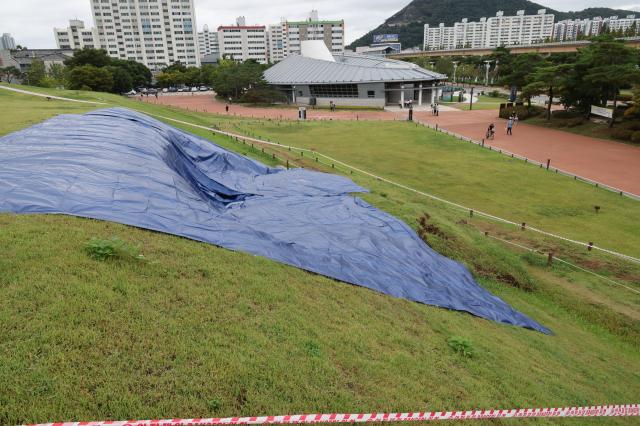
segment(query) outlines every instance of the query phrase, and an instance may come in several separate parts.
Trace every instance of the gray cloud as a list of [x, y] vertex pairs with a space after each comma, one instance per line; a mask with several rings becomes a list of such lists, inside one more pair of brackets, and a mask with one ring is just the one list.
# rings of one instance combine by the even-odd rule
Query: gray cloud
[[[318, 9], [322, 19], [345, 19], [347, 42], [351, 42], [380, 24], [388, 17], [408, 4], [411, 0], [318, 0], [293, 3], [289, 0], [243, 0], [227, 1], [195, 0], [197, 25], [200, 29], [205, 23], [211, 28], [234, 22], [237, 16], [244, 15], [249, 23], [268, 24], [278, 22], [281, 17], [292, 19], [303, 19], [311, 9]], [[3, 2], [0, 18], [0, 33], [7, 32], [11, 33], [19, 44], [35, 48], [54, 47], [53, 27], [66, 27], [69, 19], [77, 18], [84, 20], [86, 25], [93, 26], [89, 0], [8, 0]], [[631, 0], [540, 0], [536, 2], [560, 10], [575, 10], [597, 6], [630, 9], [640, 9], [640, 4]]]

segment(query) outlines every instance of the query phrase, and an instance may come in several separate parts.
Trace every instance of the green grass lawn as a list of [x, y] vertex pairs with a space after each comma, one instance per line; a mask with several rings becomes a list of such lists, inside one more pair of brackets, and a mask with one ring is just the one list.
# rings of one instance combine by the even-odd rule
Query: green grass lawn
[[[501, 103], [505, 103], [508, 101], [503, 98], [498, 98], [485, 95], [479, 95], [477, 102], [473, 104], [473, 109], [478, 110], [498, 110]], [[441, 104], [454, 107], [463, 110], [469, 110], [470, 108], [469, 102], [449, 102], [450, 97], [445, 96]], [[454, 101], [456, 98], [454, 96]]]
[[[639, 289], [640, 268], [610, 258], [494, 224], [357, 173], [327, 167], [306, 156], [280, 149], [277, 156], [322, 170], [346, 174], [372, 191], [364, 199], [416, 226], [416, 217], [426, 212], [438, 231], [428, 235], [427, 242], [439, 252], [465, 263], [486, 288], [554, 331], [554, 336], [497, 324], [465, 314], [395, 299], [260, 258], [188, 240], [111, 223], [74, 217], [0, 214], [0, 374], [0, 424], [70, 420], [230, 416], [329, 411], [354, 412], [526, 407], [634, 403], [640, 393], [640, 296], [559, 264], [547, 268], [544, 258], [522, 252], [483, 236], [482, 231], [542, 248], [554, 247], [558, 254]], [[405, 123], [326, 122], [297, 124], [221, 117], [146, 104], [110, 95], [50, 91], [83, 99], [98, 98], [117, 104], [186, 121], [242, 131], [317, 150], [417, 188], [502, 215], [533, 223], [580, 239], [596, 234], [595, 242], [637, 255], [639, 250], [638, 203]], [[0, 92], [0, 136], [56, 114], [87, 111], [93, 107]], [[117, 236], [139, 247], [147, 260], [96, 261], [87, 256], [84, 246], [92, 239]], [[270, 153], [200, 130], [181, 126], [221, 145], [274, 164]], [[455, 353], [446, 343], [452, 335], [470, 339], [477, 353], [470, 359]], [[601, 424], [601, 421], [569, 420], [568, 424]], [[604, 207], [598, 216], [589, 211], [595, 202]], [[611, 419], [611, 424], [632, 424], [629, 420]]]

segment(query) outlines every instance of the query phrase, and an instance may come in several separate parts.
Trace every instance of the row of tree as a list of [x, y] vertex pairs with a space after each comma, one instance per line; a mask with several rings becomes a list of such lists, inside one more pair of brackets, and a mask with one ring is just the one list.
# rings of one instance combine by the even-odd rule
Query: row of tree
[[60, 86], [77, 90], [89, 90], [119, 93], [127, 92], [136, 87], [147, 86], [151, 84], [152, 74], [146, 66], [135, 61], [110, 58], [105, 50], [90, 48], [75, 51], [74, 56], [64, 61], [64, 65], [55, 63], [46, 68], [44, 62], [39, 59], [34, 59], [27, 71], [23, 73], [13, 66], [0, 69], [0, 76], [8, 82], [18, 79], [29, 85], [48, 87], [56, 87]]
[[[485, 83], [485, 64], [490, 63], [489, 81], [499, 85], [516, 88], [521, 98], [530, 105], [532, 97], [545, 94], [551, 99], [559, 98], [566, 107], [587, 114], [590, 110], [591, 105], [606, 106], [612, 101], [615, 110], [621, 89], [631, 88], [640, 82], [640, 53], [635, 49], [628, 47], [622, 40], [617, 40], [609, 35], [603, 35], [593, 40], [592, 43], [574, 53], [563, 53], [544, 56], [534, 53], [529, 54], [513, 55], [506, 48], [498, 48], [490, 56], [482, 57], [439, 58], [435, 61], [423, 58], [418, 59], [419, 64], [447, 75], [451, 81], [455, 71], [457, 82], [476, 83]], [[551, 104], [548, 103], [547, 118], [551, 118]]]
[[263, 73], [270, 66], [261, 64], [253, 60], [249, 60], [241, 63], [228, 59], [221, 59], [217, 66], [205, 65], [200, 68], [190, 67], [177, 63], [165, 68], [156, 77], [157, 82], [160, 87], [174, 87], [182, 85], [194, 86], [199, 85], [206, 85], [211, 87], [219, 97], [236, 102], [267, 103], [281, 102], [285, 100], [280, 92], [270, 89], [263, 77]]

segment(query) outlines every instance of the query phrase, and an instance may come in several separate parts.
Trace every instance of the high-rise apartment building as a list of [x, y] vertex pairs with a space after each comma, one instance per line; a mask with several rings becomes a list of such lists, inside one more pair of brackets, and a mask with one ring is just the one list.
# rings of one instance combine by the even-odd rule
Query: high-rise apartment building
[[289, 56], [288, 39], [288, 24], [284, 18], [280, 23], [269, 25], [268, 35], [269, 58], [270, 62], [278, 62]]
[[524, 10], [519, 10], [515, 16], [505, 16], [502, 11], [497, 12], [496, 17], [483, 18], [478, 22], [469, 22], [466, 18], [450, 27], [446, 27], [442, 23], [438, 27], [424, 26], [424, 41], [423, 46], [424, 50], [449, 50], [459, 48], [492, 48], [502, 46], [529, 45], [542, 42], [552, 37], [554, 29], [554, 14], [546, 14], [546, 9], [540, 9], [536, 15], [526, 15]]
[[54, 35], [58, 49], [70, 49], [70, 50], [86, 48], [100, 48], [100, 42], [96, 28], [85, 28], [83, 21], [75, 19], [69, 21], [69, 27], [65, 28], [54, 28]]
[[306, 21], [287, 21], [287, 30], [288, 54], [300, 54], [301, 50], [301, 42], [307, 40], [323, 40], [329, 51], [335, 54], [344, 52], [345, 32], [344, 20], [319, 20], [318, 12], [313, 10]]
[[210, 31], [207, 25], [204, 25], [203, 30], [204, 31], [198, 32], [198, 45], [200, 57], [204, 57], [205, 55], [216, 54], [220, 53], [219, 45], [218, 32], [214, 31]]
[[135, 60], [144, 64], [154, 71], [176, 62], [180, 62], [188, 66], [199, 66], [200, 60], [197, 43], [197, 35], [193, 0], [91, 0], [92, 11], [101, 47], [107, 51], [109, 55], [115, 58]]
[[218, 35], [220, 54], [221, 58], [227, 58], [242, 62], [251, 59], [263, 64], [269, 61], [267, 41], [267, 31], [265, 25], [248, 26], [244, 17], [239, 17], [236, 22], [236, 26], [222, 26], [218, 27]]
[[619, 33], [623, 35], [637, 36], [640, 32], [640, 19], [633, 15], [627, 15], [624, 19], [614, 16], [606, 18], [596, 17], [589, 19], [565, 20], [557, 22], [554, 26], [553, 40], [558, 41], [574, 41], [582, 37], [592, 37], [600, 35], [606, 29], [614, 33]]
[[12, 50], [16, 48], [16, 44], [15, 40], [11, 35], [10, 33], [4, 33], [0, 38], [0, 50]]

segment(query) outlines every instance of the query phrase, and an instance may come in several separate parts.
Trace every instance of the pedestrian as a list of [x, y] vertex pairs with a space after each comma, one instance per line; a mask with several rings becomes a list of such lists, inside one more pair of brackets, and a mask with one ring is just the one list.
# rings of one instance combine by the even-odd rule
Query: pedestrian
[[488, 128], [486, 134], [486, 139], [494, 139], [495, 129], [494, 131], [495, 126], [494, 123], [491, 123]]
[[437, 102], [435, 105], [435, 115], [438, 116], [439, 116], [439, 105]]
[[229, 111], [229, 105], [227, 104], [226, 103], [225, 108], [226, 113], [230, 112]]
[[403, 109], [403, 104], [401, 100], [399, 103], [399, 108], [402, 109]]
[[512, 135], [512, 131], [514, 122], [514, 119], [512, 115], [508, 120], [507, 123], [507, 135]]
[[514, 114], [514, 127], [516, 127], [519, 121], [519, 118], [517, 114]]
[[435, 115], [435, 107], [433, 103], [432, 102], [431, 107], [432, 116]]

